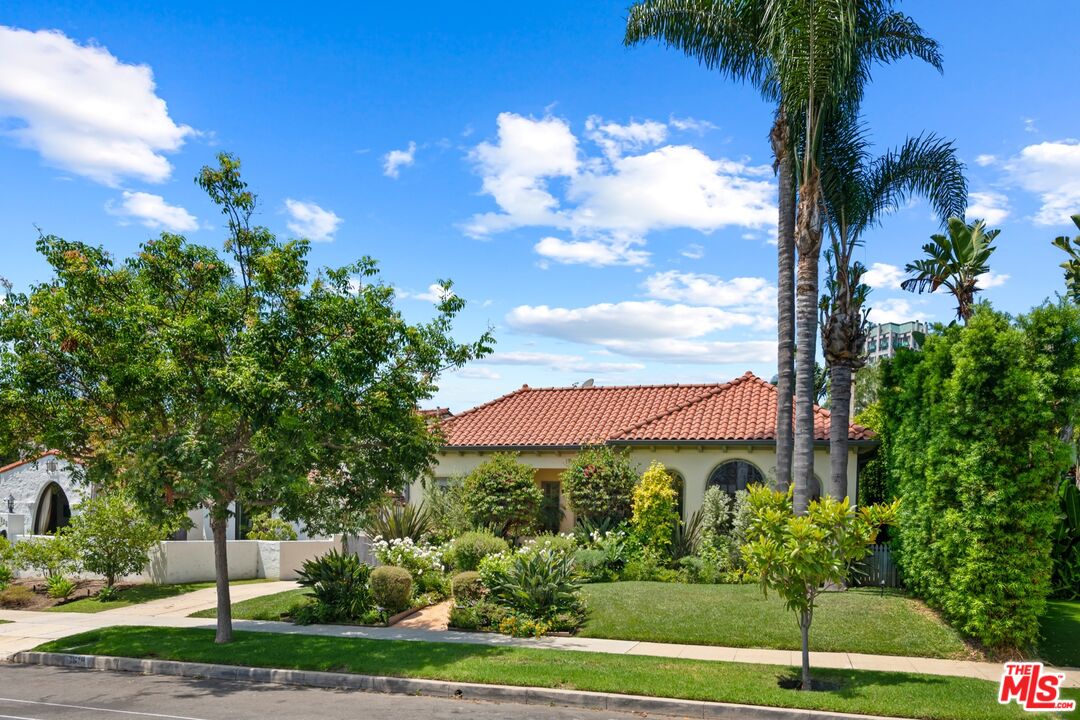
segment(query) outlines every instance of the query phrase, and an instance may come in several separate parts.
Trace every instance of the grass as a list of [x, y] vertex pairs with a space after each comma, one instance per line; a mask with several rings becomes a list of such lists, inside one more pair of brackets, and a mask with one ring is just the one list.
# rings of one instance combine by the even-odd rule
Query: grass
[[[785, 649], [801, 648], [796, 618], [774, 594], [766, 599], [757, 585], [695, 585], [639, 582], [587, 585], [583, 590], [589, 606], [589, 620], [580, 634], [587, 637], [625, 639], [671, 643]], [[811, 650], [949, 658], [968, 658], [971, 653], [959, 634], [914, 600], [899, 594], [867, 589], [855, 589], [826, 594], [819, 599], [810, 634]]]
[[48, 642], [36, 648], [41, 651], [104, 655], [292, 669], [335, 671], [466, 682], [574, 689], [856, 713], [949, 720], [976, 720], [1023, 717], [1024, 713], [1017, 707], [996, 704], [996, 684], [974, 679], [887, 672], [816, 670], [815, 678], [840, 685], [835, 691], [806, 693], [778, 688], [778, 680], [793, 675], [794, 669], [769, 666], [583, 652], [266, 633], [236, 632], [234, 641], [226, 646], [213, 644], [214, 631], [189, 628], [111, 627]]
[[[292, 615], [296, 608], [306, 603], [311, 591], [307, 588], [299, 588], [241, 601], [232, 605], [232, 618], [239, 620], [268, 620], [275, 621]], [[205, 618], [217, 618], [216, 607], [191, 613], [190, 617]]]
[[1039, 647], [1039, 652], [1042, 659], [1055, 665], [1069, 667], [1080, 667], [1080, 601], [1048, 601], [1046, 611], [1041, 621], [1041, 628], [1043, 639]]
[[[215, 582], [202, 582], [164, 585], [147, 584], [130, 586], [118, 591], [116, 600], [102, 602], [93, 597], [83, 598], [59, 605], [46, 608], [45, 612], [63, 612], [96, 613], [175, 596], [198, 590], [214, 587]], [[265, 582], [261, 579], [233, 581], [231, 585]]]

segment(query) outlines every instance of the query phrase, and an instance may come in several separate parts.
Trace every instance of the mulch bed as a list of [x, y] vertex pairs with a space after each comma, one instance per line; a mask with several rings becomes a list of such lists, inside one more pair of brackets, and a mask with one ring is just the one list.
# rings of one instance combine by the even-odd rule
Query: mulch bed
[[[49, 597], [46, 592], [46, 584], [43, 578], [20, 578], [12, 580], [9, 586], [22, 586], [30, 588], [33, 594], [30, 604], [9, 608], [14, 609], [39, 611], [93, 595], [104, 585], [104, 581], [98, 580], [84, 580], [78, 581], [76, 590], [68, 599], [60, 600]], [[118, 584], [117, 589], [125, 587]]]

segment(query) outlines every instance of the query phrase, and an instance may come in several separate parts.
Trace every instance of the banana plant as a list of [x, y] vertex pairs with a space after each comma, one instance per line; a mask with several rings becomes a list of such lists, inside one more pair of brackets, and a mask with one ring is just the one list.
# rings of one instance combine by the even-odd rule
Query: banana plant
[[[1069, 259], [1059, 265], [1065, 270], [1067, 292], [1074, 303], [1080, 303], [1080, 234], [1072, 238], [1064, 235], [1053, 239], [1052, 244], [1069, 255]], [[1080, 214], [1070, 216], [1073, 222], [1080, 230]]]

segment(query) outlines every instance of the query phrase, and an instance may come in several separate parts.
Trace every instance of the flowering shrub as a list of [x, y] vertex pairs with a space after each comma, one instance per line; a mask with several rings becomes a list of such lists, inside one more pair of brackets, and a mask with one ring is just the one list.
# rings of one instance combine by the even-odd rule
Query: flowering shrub
[[385, 539], [377, 535], [372, 543], [372, 549], [380, 563], [403, 568], [409, 572], [415, 584], [415, 591], [419, 594], [435, 591], [441, 592], [445, 591], [444, 567], [441, 549], [424, 542], [416, 543], [409, 537]]

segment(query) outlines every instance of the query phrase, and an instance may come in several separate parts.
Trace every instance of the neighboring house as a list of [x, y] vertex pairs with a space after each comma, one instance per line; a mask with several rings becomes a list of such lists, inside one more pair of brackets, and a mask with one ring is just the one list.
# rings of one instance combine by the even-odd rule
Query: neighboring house
[[14, 462], [0, 468], [0, 513], [6, 513], [7, 525], [4, 529], [5, 537], [8, 533], [23, 534], [48, 534], [68, 524], [72, 515], [85, 496], [85, 491], [74, 482], [70, 465], [58, 457], [57, 451], [50, 451], [37, 457]]
[[[731, 493], [775, 477], [775, 437], [777, 398], [775, 386], [750, 373], [723, 384], [537, 388], [526, 387], [455, 416], [439, 413], [446, 441], [433, 472], [436, 483], [465, 475], [496, 452], [517, 451], [521, 461], [536, 468], [535, 480], [542, 487], [547, 504], [561, 510], [560, 532], [572, 529], [575, 521], [562, 492], [560, 474], [581, 446], [600, 443], [627, 449], [640, 472], [656, 459], [672, 472], [680, 489], [679, 503], [682, 516], [687, 518], [700, 507], [707, 486], [716, 485]], [[815, 406], [815, 496], [829, 473], [829, 412]], [[872, 432], [853, 424], [849, 428], [851, 447], [848, 459], [848, 497], [856, 498], [858, 454], [875, 446]], [[408, 492], [414, 503], [423, 499], [422, 482], [415, 481]]]
[[926, 323], [921, 321], [911, 321], [903, 323], [892, 323], [872, 324], [868, 327], [865, 344], [865, 348], [868, 358], [872, 362], [884, 358], [893, 358], [899, 348], [917, 350], [921, 349], [922, 339], [928, 334], [929, 329]]

